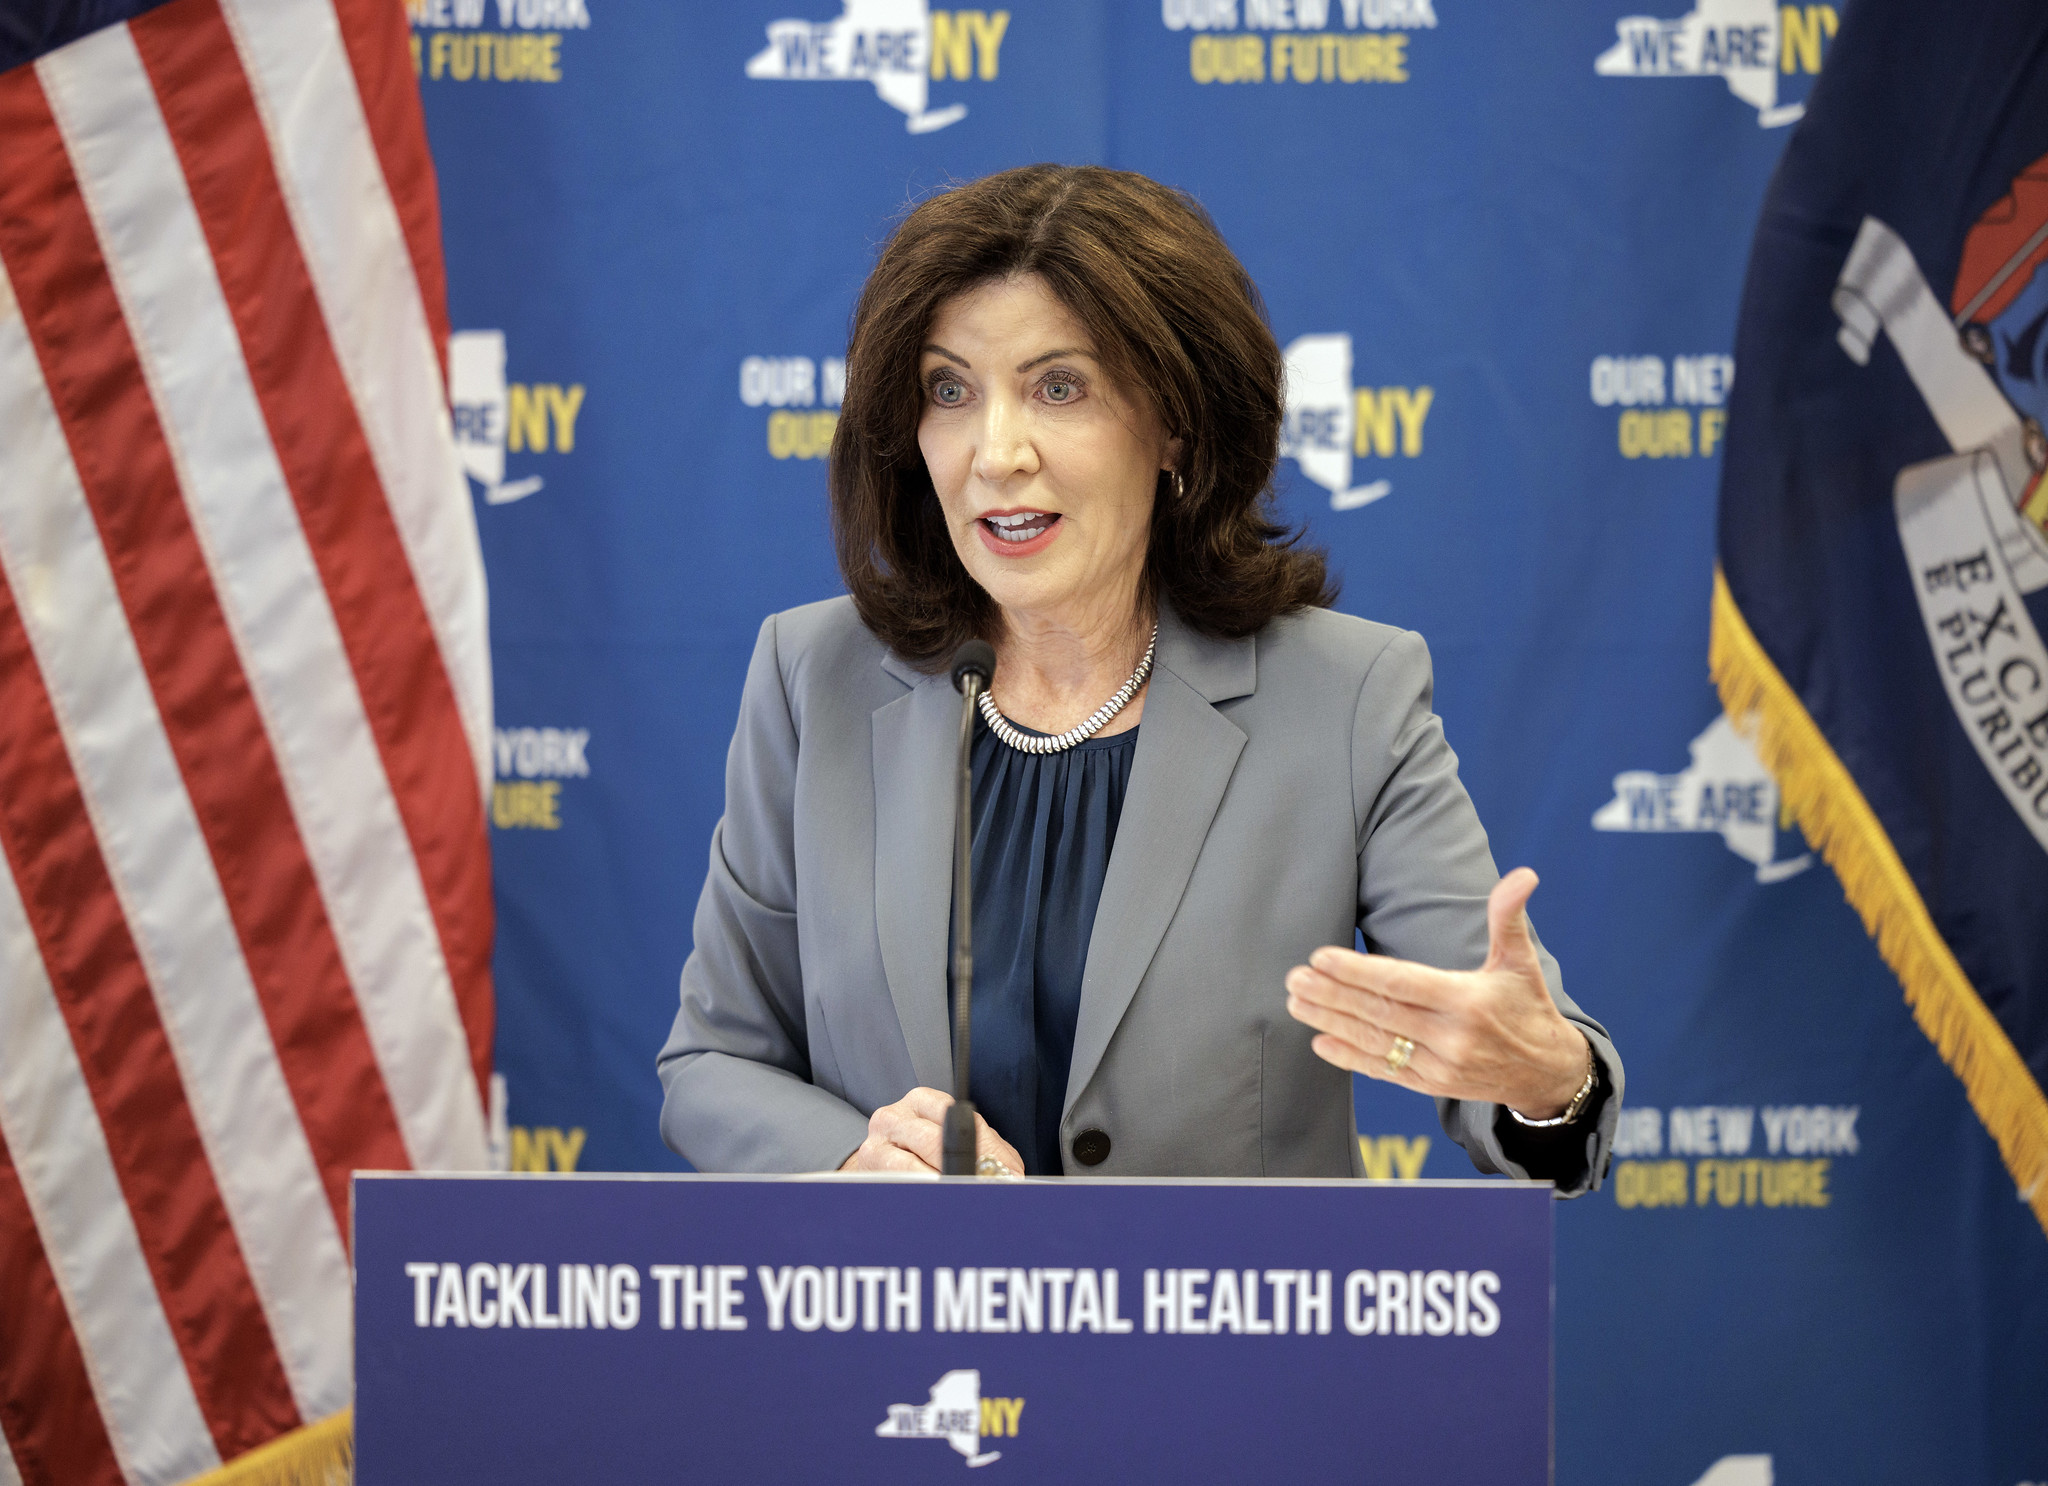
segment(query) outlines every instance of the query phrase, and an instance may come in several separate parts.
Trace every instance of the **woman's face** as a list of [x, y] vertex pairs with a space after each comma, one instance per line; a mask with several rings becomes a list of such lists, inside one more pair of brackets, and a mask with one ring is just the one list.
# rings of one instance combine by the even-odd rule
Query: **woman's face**
[[920, 364], [923, 405], [917, 436], [958, 554], [972, 576], [1011, 616], [1079, 625], [1120, 622], [1114, 606], [1129, 614], [1143, 568], [1158, 475], [1178, 455], [1178, 441], [1167, 438], [1148, 400], [1113, 386], [1081, 324], [1035, 275], [988, 282], [942, 303], [934, 318]]

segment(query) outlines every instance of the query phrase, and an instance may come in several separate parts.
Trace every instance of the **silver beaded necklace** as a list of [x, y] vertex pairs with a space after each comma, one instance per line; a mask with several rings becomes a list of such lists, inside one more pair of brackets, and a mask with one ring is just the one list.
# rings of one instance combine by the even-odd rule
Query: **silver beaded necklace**
[[1146, 682], [1154, 659], [1158, 629], [1156, 622], [1143, 656], [1131, 676], [1106, 703], [1082, 723], [1064, 733], [1052, 736], [1029, 734], [1021, 731], [999, 711], [989, 691], [980, 692], [979, 705], [982, 718], [995, 736], [1012, 749], [1031, 754], [1047, 754], [1070, 749], [1098, 732], [1119, 714]]

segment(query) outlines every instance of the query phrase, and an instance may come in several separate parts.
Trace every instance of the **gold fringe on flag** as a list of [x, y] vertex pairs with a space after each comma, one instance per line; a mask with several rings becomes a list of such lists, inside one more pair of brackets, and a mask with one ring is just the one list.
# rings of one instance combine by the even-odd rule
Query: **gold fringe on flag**
[[347, 1410], [297, 1429], [249, 1451], [214, 1470], [188, 1481], [185, 1486], [349, 1486], [353, 1472], [352, 1410]]
[[1717, 566], [1714, 580], [1709, 666], [1726, 712], [1775, 778], [1786, 810], [1828, 862], [1900, 983], [1916, 1021], [1963, 1083], [1970, 1102], [1997, 1143], [2007, 1167], [2044, 1230], [2048, 1230], [2048, 1099], [2003, 1028], [1988, 1011], [1935, 925], [1893, 845], [1849, 772], [1754, 636]]

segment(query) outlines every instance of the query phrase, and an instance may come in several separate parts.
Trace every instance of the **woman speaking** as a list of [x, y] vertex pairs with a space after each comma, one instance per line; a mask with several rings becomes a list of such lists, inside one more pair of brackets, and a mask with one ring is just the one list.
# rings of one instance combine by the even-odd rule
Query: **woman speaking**
[[995, 175], [928, 200], [906, 216], [881, 254], [856, 309], [829, 482], [837, 550], [849, 595], [768, 618], [750, 664], [674, 1029], [660, 1056], [667, 1144], [705, 1171], [938, 1170], [950, 1078], [948, 944], [960, 702], [942, 666], [964, 640], [983, 638], [998, 655], [972, 751], [972, 1084], [982, 1169], [1041, 1175], [1343, 1176], [1361, 1174], [1350, 1075], [1355, 1071], [1437, 1098], [1441, 1122], [1483, 1171], [1551, 1178], [1566, 1195], [1598, 1185], [1621, 1100], [1622, 1066], [1603, 1030], [1568, 1000], [1523, 911], [1537, 878], [1525, 868], [1500, 878], [1432, 706], [1429, 654], [1418, 636], [1336, 613], [1323, 558], [1278, 526], [1270, 507], [1283, 407], [1283, 364], [1254, 285], [1198, 205], [1141, 175], [1039, 165]]

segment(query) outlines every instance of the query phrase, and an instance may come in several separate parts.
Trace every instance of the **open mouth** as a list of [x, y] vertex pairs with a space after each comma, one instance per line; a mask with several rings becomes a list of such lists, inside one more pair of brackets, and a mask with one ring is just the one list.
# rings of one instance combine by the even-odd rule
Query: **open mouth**
[[981, 524], [999, 540], [1007, 544], [1018, 545], [1030, 542], [1046, 534], [1061, 519], [1057, 514], [1029, 511], [983, 517]]
[[1004, 559], [1020, 559], [1035, 556], [1055, 542], [1064, 528], [1063, 518], [1057, 513], [1027, 510], [992, 513], [976, 520], [975, 527], [981, 543], [991, 553]]

